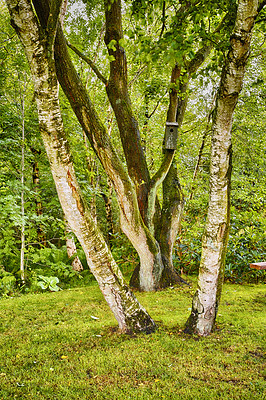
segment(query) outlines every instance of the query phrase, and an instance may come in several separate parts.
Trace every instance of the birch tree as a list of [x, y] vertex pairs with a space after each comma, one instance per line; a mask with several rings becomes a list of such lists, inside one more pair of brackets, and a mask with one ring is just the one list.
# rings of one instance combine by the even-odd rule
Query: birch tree
[[[172, 264], [172, 254], [184, 207], [184, 196], [179, 181], [176, 166], [174, 162], [175, 150], [164, 148], [161, 164], [156, 173], [151, 177], [141, 142], [139, 124], [133, 112], [129, 91], [126, 51], [123, 47], [122, 7], [121, 0], [113, 1], [105, 0], [104, 7], [106, 31], [104, 40], [109, 54], [110, 64], [110, 72], [108, 77], [104, 76], [94, 62], [72, 45], [66, 42], [61, 27], [58, 27], [55, 43], [55, 60], [58, 79], [82, 127], [111, 181], [115, 190], [120, 208], [120, 221], [122, 230], [138, 252], [140, 263], [131, 281], [134, 286], [147, 291], [158, 289], [181, 281]], [[190, 80], [209, 55], [213, 47], [213, 40], [203, 40], [189, 61], [187, 57], [187, 47], [176, 52], [174, 67], [169, 70], [170, 82], [169, 107], [166, 119], [169, 122], [178, 122], [181, 127], [188, 99], [187, 92]], [[126, 162], [126, 168], [115, 151], [106, 129], [76, 71], [69, 55], [67, 45], [88, 63], [98, 78], [104, 83], [107, 95], [115, 115]], [[174, 19], [185, 36], [190, 17], [198, 10], [189, 3], [177, 2], [170, 5], [173, 9]], [[46, 26], [50, 8], [48, 0], [34, 1], [35, 9], [43, 28]], [[211, 33], [215, 40], [217, 34], [228, 21], [225, 15]], [[158, 188], [163, 184], [163, 201], [161, 207], [157, 198]], [[175, 40], [175, 28], [170, 36]], [[155, 6], [162, 3], [155, 2]], [[182, 21], [186, 21], [184, 27]]]
[[85, 253], [89, 267], [94, 275], [106, 300], [117, 320], [120, 328], [124, 332], [136, 332], [141, 331], [150, 332], [155, 329], [155, 325], [145, 309], [141, 306], [125, 284], [123, 277], [112, 256], [97, 226], [91, 216], [87, 205], [83, 197], [76, 178], [68, 143], [65, 134], [60, 110], [58, 94], [58, 82], [56, 76], [54, 58], [54, 44], [62, 2], [58, 0], [52, 1], [50, 11], [45, 28], [40, 25], [33, 5], [30, 0], [6, 0], [11, 18], [11, 22], [17, 33], [24, 47], [35, 86], [35, 95], [38, 111], [40, 131], [48, 157], [60, 202], [71, 229], [81, 244]]
[[230, 47], [226, 58], [221, 77], [214, 113], [212, 129], [211, 161], [209, 191], [209, 201], [206, 225], [202, 243], [202, 251], [197, 290], [193, 298], [191, 314], [186, 324], [186, 332], [195, 333], [205, 337], [210, 333], [214, 326], [221, 295], [223, 281], [226, 250], [229, 232], [230, 212], [230, 189], [231, 167], [231, 135], [233, 115], [243, 83], [245, 71], [250, 51], [250, 45], [254, 23], [259, 10], [264, 6], [265, 2], [258, 2], [258, 0], [239, 0], [234, 29], [230, 39]]

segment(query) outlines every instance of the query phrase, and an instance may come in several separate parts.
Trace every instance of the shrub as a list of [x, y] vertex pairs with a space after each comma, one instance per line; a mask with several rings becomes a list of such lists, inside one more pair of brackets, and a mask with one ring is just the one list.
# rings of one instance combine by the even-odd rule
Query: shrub
[[0, 296], [5, 296], [9, 295], [14, 291], [16, 284], [16, 280], [15, 276], [11, 273], [8, 272], [3, 269], [0, 269]]

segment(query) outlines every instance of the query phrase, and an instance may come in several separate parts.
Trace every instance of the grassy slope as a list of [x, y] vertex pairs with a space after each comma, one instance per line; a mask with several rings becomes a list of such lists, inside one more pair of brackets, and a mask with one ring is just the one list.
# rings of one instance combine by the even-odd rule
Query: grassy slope
[[[147, 308], [158, 324], [159, 328], [155, 334], [147, 336], [143, 335], [132, 337], [117, 334], [115, 321], [95, 283], [90, 286], [54, 293], [34, 294], [0, 300], [0, 399], [51, 399], [55, 400], [82, 399], [141, 399], [145, 400], [156, 399], [263, 399], [263, 331], [265, 324], [263, 320], [263, 302], [265, 302], [265, 293], [263, 285], [244, 286], [234, 285], [225, 285], [217, 323], [217, 330], [208, 338], [188, 337], [180, 331], [188, 316], [194, 289], [184, 288], [170, 289], [160, 293], [138, 294], [138, 298]], [[91, 316], [97, 316], [99, 320], [94, 320]]]

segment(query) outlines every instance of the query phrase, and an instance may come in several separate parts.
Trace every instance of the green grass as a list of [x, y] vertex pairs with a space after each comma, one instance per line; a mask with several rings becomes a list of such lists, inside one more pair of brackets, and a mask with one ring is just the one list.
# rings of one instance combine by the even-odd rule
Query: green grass
[[[263, 362], [263, 345], [265, 321], [263, 315], [265, 300], [265, 293], [263, 285], [225, 285], [215, 332], [207, 338], [190, 337], [181, 332], [188, 315], [194, 289], [186, 287], [166, 290], [162, 292], [136, 294], [140, 301], [148, 310], [157, 323], [158, 329], [156, 334], [132, 336], [120, 335], [117, 331], [116, 322], [95, 283], [88, 287], [76, 288], [55, 293], [31, 294], [0, 300], [0, 399], [51, 399], [55, 400], [82, 399], [135, 400], [182, 399], [264, 399]], [[100, 318], [95, 320], [91, 316]]]

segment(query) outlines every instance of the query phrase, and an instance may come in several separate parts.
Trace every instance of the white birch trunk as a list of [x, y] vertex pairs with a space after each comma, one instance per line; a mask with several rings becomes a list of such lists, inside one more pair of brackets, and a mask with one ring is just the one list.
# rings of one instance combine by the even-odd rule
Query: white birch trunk
[[83, 270], [83, 266], [77, 254], [77, 251], [75, 242], [72, 231], [68, 223], [65, 218], [65, 228], [66, 240], [67, 254], [70, 260], [73, 256], [74, 257], [71, 263], [73, 270], [79, 272]]
[[35, 86], [35, 94], [38, 110], [40, 129], [50, 164], [57, 191], [62, 208], [72, 230], [81, 244], [86, 256], [89, 267], [99, 284], [100, 288], [118, 323], [120, 328], [124, 332], [133, 332], [141, 331], [150, 332], [155, 329], [155, 325], [145, 309], [141, 306], [125, 284], [123, 277], [108, 248], [101, 233], [90, 214], [89, 210], [83, 199], [75, 174], [63, 127], [58, 98], [58, 84], [56, 76], [54, 62], [51, 52], [51, 47], [46, 45], [53, 43], [50, 37], [46, 37], [37, 20], [30, 0], [6, 0], [12, 20], [12, 24], [15, 28], [24, 46], [30, 67]]
[[202, 336], [207, 336], [213, 328], [219, 303], [223, 281], [226, 250], [229, 232], [230, 206], [231, 147], [231, 133], [233, 114], [243, 82], [246, 64], [248, 59], [253, 25], [257, 14], [258, 0], [239, 0], [235, 26], [230, 42], [231, 45], [223, 68], [219, 90], [215, 108], [212, 132], [211, 164], [210, 175], [209, 204], [205, 232], [202, 243], [202, 252], [198, 282], [198, 288], [193, 299], [191, 314], [186, 324], [186, 331], [196, 333]]

